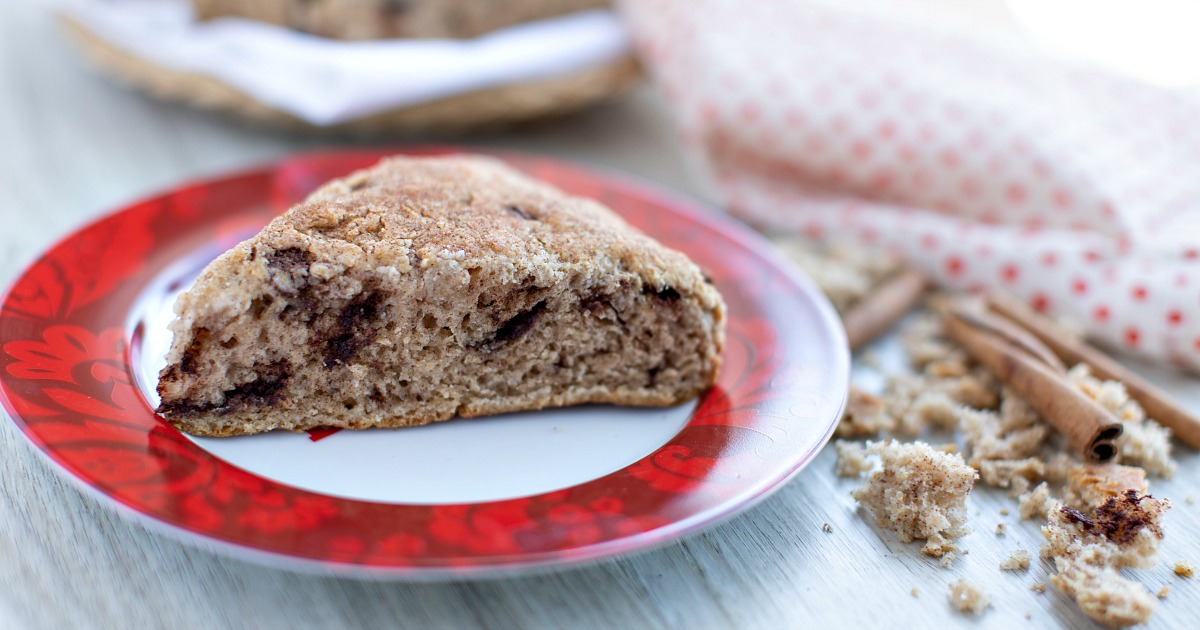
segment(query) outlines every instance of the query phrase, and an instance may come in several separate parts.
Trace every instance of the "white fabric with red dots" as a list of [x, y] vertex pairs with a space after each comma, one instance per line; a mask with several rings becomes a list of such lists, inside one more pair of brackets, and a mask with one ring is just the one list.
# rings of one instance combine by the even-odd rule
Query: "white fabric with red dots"
[[796, 232], [896, 251], [947, 287], [1001, 289], [1022, 298], [1040, 310], [1078, 322], [1095, 339], [1143, 356], [1200, 370], [1200, 106], [1183, 95], [1122, 78], [1095, 67], [1053, 59], [1018, 39], [928, 21], [874, 4], [816, 1], [636, 0], [621, 5], [646, 64], [674, 110], [686, 148], [698, 156], [730, 211], [764, 230]]

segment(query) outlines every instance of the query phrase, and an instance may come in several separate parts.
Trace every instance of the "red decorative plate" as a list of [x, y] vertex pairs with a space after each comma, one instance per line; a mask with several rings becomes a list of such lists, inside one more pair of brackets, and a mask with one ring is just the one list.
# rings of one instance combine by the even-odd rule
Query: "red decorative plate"
[[[668, 246], [683, 250], [708, 271], [730, 306], [728, 340], [720, 382], [697, 402], [667, 410], [585, 407], [443, 423], [429, 427], [317, 435], [281, 434], [198, 440], [175, 430], [155, 415], [154, 376], [166, 343], [170, 301], [205, 264], [328, 179], [374, 164], [383, 152], [341, 152], [301, 156], [267, 168], [186, 186], [130, 206], [84, 228], [59, 243], [20, 276], [0, 304], [0, 394], [5, 408], [32, 445], [84, 487], [183, 538], [254, 560], [374, 576], [443, 577], [570, 563], [646, 548], [712, 524], [760, 500], [800, 471], [827, 441], [842, 411], [849, 378], [849, 357], [840, 323], [819, 290], [778, 259], [764, 240], [737, 224], [639, 184], [547, 158], [504, 153], [511, 164], [572, 193], [598, 199]], [[405, 153], [444, 154], [454, 149], [425, 148]]]

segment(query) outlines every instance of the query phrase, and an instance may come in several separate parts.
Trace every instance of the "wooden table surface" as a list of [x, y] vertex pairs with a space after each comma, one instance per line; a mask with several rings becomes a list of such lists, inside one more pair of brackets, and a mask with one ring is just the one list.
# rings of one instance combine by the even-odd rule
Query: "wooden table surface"
[[[847, 494], [858, 483], [834, 477], [832, 449], [770, 499], [721, 525], [659, 549], [582, 568], [485, 581], [421, 584], [359, 581], [274, 570], [203, 551], [155, 533], [80, 492], [34, 453], [7, 420], [0, 422], [0, 628], [436, 627], [730, 627], [973, 626], [1091, 627], [1061, 592], [1032, 593], [1028, 586], [1048, 578], [1050, 563], [1036, 560], [1029, 574], [1002, 573], [996, 565], [1018, 546], [1035, 553], [1042, 541], [1037, 524], [999, 513], [1016, 505], [1002, 494], [978, 487], [969, 502], [974, 532], [960, 541], [969, 553], [947, 570], [920, 553], [920, 543], [902, 544], [866, 520]], [[288, 153], [334, 144], [242, 126], [178, 107], [153, 102], [95, 76], [78, 61], [40, 2], [0, 1], [0, 285], [7, 285], [36, 254], [80, 225], [132, 199], [185, 180], [266, 162]], [[470, 138], [467, 144], [542, 152], [629, 172], [701, 198], [698, 183], [689, 178], [657, 99], [646, 90], [627, 98], [577, 117], [504, 134]], [[1200, 584], [1173, 576], [1170, 567], [1178, 559], [1200, 564], [1200, 508], [1184, 500], [1197, 492], [1200, 457], [1182, 450], [1176, 480], [1153, 482], [1153, 493], [1175, 499], [1157, 567], [1132, 573], [1154, 592], [1164, 585], [1171, 587], [1150, 627], [1192, 627], [1200, 598]], [[977, 622], [950, 611], [947, 584], [963, 575], [983, 586], [996, 603]], [[1181, 394], [1193, 408], [1200, 408], [1200, 382], [1157, 372], [1153, 377]], [[992, 534], [997, 522], [1009, 523], [1006, 537]]]

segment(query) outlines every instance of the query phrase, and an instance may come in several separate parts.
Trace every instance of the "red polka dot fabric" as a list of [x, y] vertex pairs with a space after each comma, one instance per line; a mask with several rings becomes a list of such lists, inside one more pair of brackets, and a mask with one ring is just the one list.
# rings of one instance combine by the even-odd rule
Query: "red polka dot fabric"
[[945, 286], [964, 289], [1003, 289], [1045, 312], [1078, 322], [1093, 338], [1142, 356], [1200, 370], [1200, 105], [1179, 94], [1119, 77], [1095, 67], [1054, 59], [1017, 39], [929, 21], [885, 7], [828, 1], [635, 0], [621, 5], [643, 58], [676, 115], [685, 147], [696, 157], [730, 211], [762, 229], [859, 242], [868, 247], [897, 252]]

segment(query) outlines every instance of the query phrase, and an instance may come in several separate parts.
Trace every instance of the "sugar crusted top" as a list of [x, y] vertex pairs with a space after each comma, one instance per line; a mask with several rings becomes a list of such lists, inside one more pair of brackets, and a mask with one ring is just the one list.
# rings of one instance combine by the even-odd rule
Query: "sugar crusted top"
[[[204, 276], [219, 269], [242, 269], [231, 282], [254, 282], [261, 273], [280, 289], [287, 289], [310, 278], [333, 279], [352, 267], [379, 269], [393, 276], [420, 270], [426, 282], [461, 282], [473, 267], [502, 265], [510, 270], [512, 278], [557, 276], [572, 268], [618, 269], [638, 274], [649, 289], [674, 298], [681, 293], [695, 296], [705, 308], [714, 308], [721, 300], [692, 260], [633, 229], [616, 214], [592, 200], [570, 196], [549, 185], [534, 180], [493, 158], [478, 156], [391, 157], [373, 167], [327, 183], [294, 208], [272, 221], [261, 233], [224, 254], [197, 280], [196, 288], [211, 286], [212, 291], [198, 290], [190, 300], [187, 293], [176, 306], [176, 313], [216, 315], [239, 312], [250, 305], [230, 302], [229, 297], [243, 295], [232, 286], [217, 286]], [[286, 265], [254, 264], [259, 257]]]

